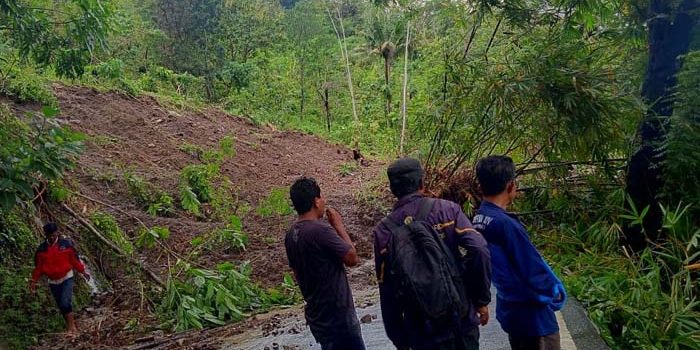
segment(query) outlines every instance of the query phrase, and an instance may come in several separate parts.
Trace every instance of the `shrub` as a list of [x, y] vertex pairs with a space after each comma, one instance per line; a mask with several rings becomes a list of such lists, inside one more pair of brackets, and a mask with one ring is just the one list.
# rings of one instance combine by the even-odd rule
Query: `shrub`
[[294, 211], [291, 205], [291, 201], [288, 196], [287, 189], [285, 188], [273, 188], [270, 195], [261, 201], [256, 210], [257, 214], [263, 217], [269, 217], [274, 215], [283, 216], [292, 214]]
[[157, 241], [161, 240], [166, 239], [170, 236], [170, 230], [166, 227], [155, 226], [147, 229], [143, 228], [140, 230], [138, 239], [135, 241], [136, 246], [140, 247], [153, 248]]
[[173, 214], [174, 210], [173, 198], [166, 193], [156, 188], [139, 176], [130, 171], [125, 171], [124, 177], [129, 193], [136, 198], [137, 202], [143, 205], [146, 209], [147, 213], [153, 216], [169, 216]]
[[90, 218], [94, 226], [110, 240], [128, 254], [132, 254], [134, 250], [133, 245], [126, 235], [125, 235], [112, 215], [100, 211], [92, 213]]
[[82, 136], [62, 128], [53, 117], [58, 114], [58, 110], [48, 107], [44, 108], [41, 116], [33, 113], [27, 115], [26, 120], [17, 117], [4, 105], [0, 103], [0, 139], [4, 145], [0, 149], [0, 179], [0, 208], [8, 211], [20, 201], [32, 199], [34, 195], [33, 188], [38, 187], [43, 182], [61, 178], [63, 172], [74, 165], [74, 160], [82, 149]]

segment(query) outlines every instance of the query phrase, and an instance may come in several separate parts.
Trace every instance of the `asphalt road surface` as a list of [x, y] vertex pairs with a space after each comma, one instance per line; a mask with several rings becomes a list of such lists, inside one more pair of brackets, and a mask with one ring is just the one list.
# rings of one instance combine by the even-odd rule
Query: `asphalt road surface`
[[[321, 350], [320, 345], [316, 343], [308, 328], [305, 324], [301, 309], [294, 309], [281, 316], [275, 316], [279, 320], [273, 329], [256, 329], [233, 338], [226, 349], [255, 350], [285, 350], [298, 349]], [[574, 300], [570, 299], [562, 311], [557, 313], [560, 329], [562, 350], [602, 350], [609, 349], [602, 340], [580, 304]], [[383, 324], [377, 295], [374, 293], [356, 297], [357, 312], [358, 317], [367, 321], [361, 327], [367, 350], [391, 350], [395, 349], [386, 336]], [[488, 325], [481, 328], [480, 349], [485, 350], [509, 350], [507, 335], [502, 330], [495, 317], [495, 301], [490, 306], [491, 319]], [[496, 292], [492, 290], [494, 297]]]

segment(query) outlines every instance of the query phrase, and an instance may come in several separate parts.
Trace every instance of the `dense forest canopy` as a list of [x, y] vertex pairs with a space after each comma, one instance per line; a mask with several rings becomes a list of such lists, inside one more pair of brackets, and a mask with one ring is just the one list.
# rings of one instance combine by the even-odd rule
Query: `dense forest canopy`
[[[524, 185], [518, 209], [535, 232], [548, 257], [558, 262], [569, 288], [587, 306], [607, 342], [616, 348], [697, 349], [700, 342], [698, 279], [700, 249], [700, 29], [700, 0], [466, 0], [145, 0], [0, 0], [0, 251], [0, 307], [18, 303], [40, 222], [81, 188], [63, 176], [78, 160], [87, 138], [71, 130], [59, 115], [56, 84], [117, 92], [132, 97], [150, 95], [172, 107], [202, 109], [214, 106], [259, 125], [307, 132], [351, 147], [357, 156], [385, 161], [405, 154], [420, 158], [427, 167], [429, 193], [459, 202], [469, 214], [481, 198], [472, 171], [475, 161], [490, 154], [507, 154], [515, 160]], [[291, 279], [274, 292], [264, 291], [248, 279], [248, 265], [205, 268], [191, 262], [209, 248], [199, 247], [162, 281], [164, 292], [150, 295], [153, 313], [176, 319], [170, 330], [210, 326], [243, 319], [242, 309], [296, 302]], [[139, 205], [153, 217], [186, 216], [222, 225], [215, 236], [241, 252], [249, 244], [243, 230], [246, 214], [217, 190], [237, 186], [221, 171], [227, 161], [235, 161], [235, 139], [223, 137], [212, 150], [189, 144], [180, 148], [198, 160], [181, 170], [175, 188], [157, 189], [132, 170], [120, 169]], [[167, 249], [168, 228], [142, 224], [144, 231], [127, 237], [107, 235], [132, 262], [147, 249]], [[41, 311], [48, 301], [38, 298], [16, 313], [0, 312], [0, 334], [26, 328], [37, 334]], [[192, 280], [233, 296], [225, 302], [185, 287]], [[121, 232], [113, 218], [93, 214], [91, 221], [100, 231], [115, 226], [115, 234]], [[19, 347], [33, 342], [33, 334], [0, 340]], [[268, 199], [287, 215], [284, 197], [273, 191]], [[188, 297], [208, 305], [196, 310], [181, 306]], [[221, 307], [243, 292], [246, 301]], [[357, 165], [351, 164], [341, 170], [351, 175]], [[11, 106], [36, 105], [32, 112]]]

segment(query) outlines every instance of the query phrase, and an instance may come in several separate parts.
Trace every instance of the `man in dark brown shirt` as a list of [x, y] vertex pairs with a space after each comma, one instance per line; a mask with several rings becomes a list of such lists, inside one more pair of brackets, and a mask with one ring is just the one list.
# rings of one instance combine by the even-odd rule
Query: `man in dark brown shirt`
[[[359, 261], [355, 248], [346, 230], [339, 213], [334, 209], [325, 209], [325, 199], [321, 196], [320, 188], [314, 179], [302, 177], [290, 187], [290, 197], [299, 216], [286, 235], [285, 244], [288, 260], [306, 302], [305, 311], [306, 320], [317, 342], [321, 344], [323, 350], [365, 350], [359, 324], [345, 270], [345, 266], [355, 266]], [[328, 223], [322, 220], [324, 213], [328, 216]]]

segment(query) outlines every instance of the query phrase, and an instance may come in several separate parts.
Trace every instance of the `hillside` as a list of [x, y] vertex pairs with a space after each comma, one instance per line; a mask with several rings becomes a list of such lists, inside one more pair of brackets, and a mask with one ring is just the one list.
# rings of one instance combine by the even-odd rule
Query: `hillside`
[[[171, 108], [150, 97], [134, 98], [115, 93], [101, 93], [90, 89], [55, 85], [54, 90], [60, 102], [60, 122], [86, 136], [84, 151], [77, 162], [76, 168], [65, 175], [65, 185], [76, 193], [68, 199], [69, 206], [88, 219], [95, 211], [112, 215], [128, 239], [134, 243], [143, 225], [167, 227], [171, 235], [155, 248], [135, 248], [137, 258], [163, 278], [179, 257], [186, 257], [193, 248], [192, 240], [223, 226], [222, 220], [217, 218], [211, 205], [202, 204], [202, 215], [198, 217], [183, 210], [178, 204], [178, 189], [181, 171], [189, 165], [202, 163], [199, 151], [213, 149], [227, 136], [234, 139], [235, 155], [223, 161], [220, 167], [221, 177], [231, 179], [230, 200], [243, 222], [243, 230], [250, 238], [244, 250], [236, 250], [225, 244], [216, 244], [192, 260], [195, 265], [211, 268], [223, 262], [251, 262], [253, 280], [266, 287], [279, 285], [288, 271], [282, 238], [293, 217], [290, 212], [263, 214], [259, 209], [276, 189], [286, 197], [286, 188], [298, 176], [312, 176], [319, 181], [329, 205], [339, 209], [363, 259], [371, 258], [371, 228], [378, 213], [363, 211], [366, 207], [357, 204], [358, 193], [380, 173], [381, 162], [364, 160], [362, 167], [355, 161], [351, 150], [299, 132], [279, 131], [270, 126], [257, 126], [244, 118], [230, 115], [215, 109], [196, 110]], [[69, 228], [81, 251], [106, 278], [103, 282], [107, 291], [78, 314], [83, 336], [66, 346], [107, 346], [124, 345], [153, 330], [158, 323], [151, 314], [155, 306], [149, 298], [150, 282], [121, 259], [110, 257], [111, 252], [60, 208], [52, 208], [51, 213]], [[148, 215], [126, 179], [135, 176], [143, 180], [152, 189], [165, 192], [176, 200], [175, 212], [166, 217]], [[31, 109], [32, 105], [14, 105], [17, 111]], [[61, 339], [49, 337], [43, 341], [48, 346]]]

